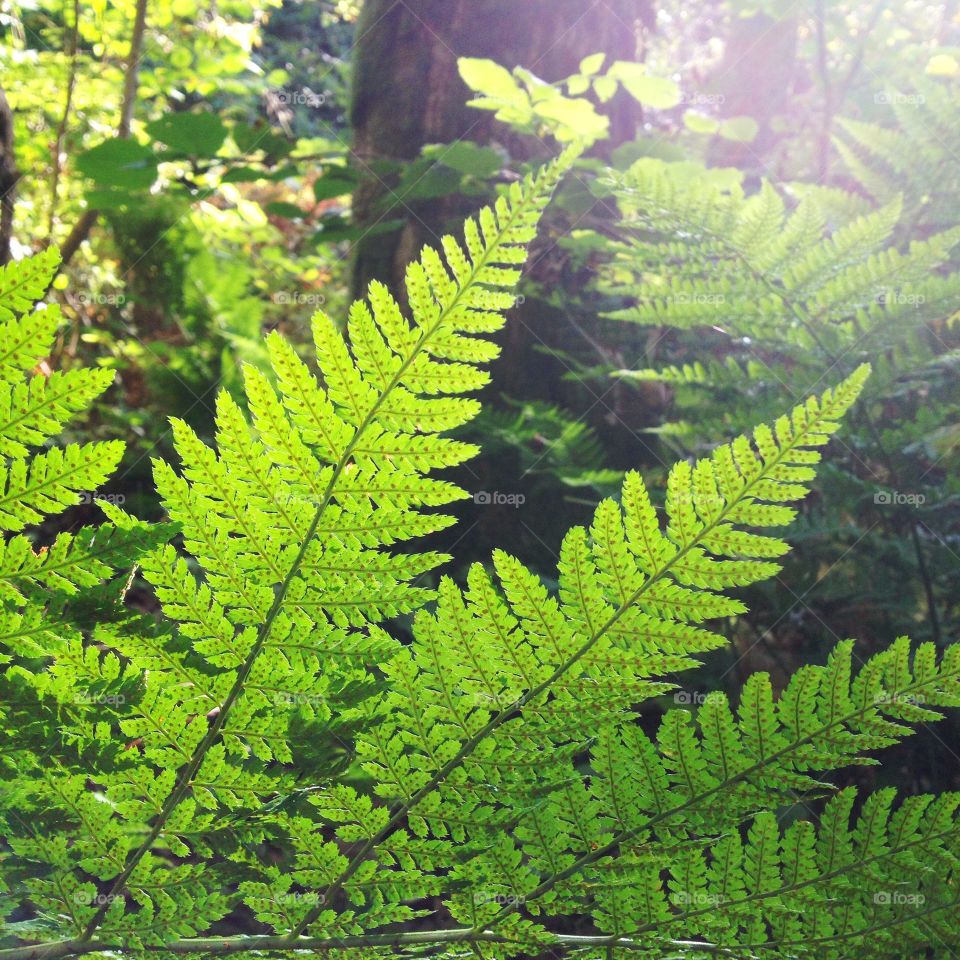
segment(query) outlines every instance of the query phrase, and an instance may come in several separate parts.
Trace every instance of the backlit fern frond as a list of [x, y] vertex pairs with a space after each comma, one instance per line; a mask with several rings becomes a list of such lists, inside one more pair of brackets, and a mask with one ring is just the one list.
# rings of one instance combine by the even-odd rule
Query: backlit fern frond
[[[243, 822], [248, 814], [293, 786], [280, 765], [292, 762], [292, 728], [304, 724], [317, 738], [344, 735], [357, 708], [375, 687], [369, 672], [397, 649], [378, 622], [421, 608], [432, 594], [414, 581], [446, 558], [437, 554], [391, 551], [390, 547], [447, 526], [452, 518], [436, 510], [466, 495], [457, 486], [429, 475], [470, 458], [477, 448], [443, 435], [476, 415], [479, 403], [464, 395], [486, 384], [485, 365], [499, 350], [486, 336], [501, 327], [541, 212], [569, 162], [567, 157], [519, 183], [465, 224], [463, 244], [445, 237], [441, 252], [428, 247], [406, 272], [409, 319], [381, 283], [351, 307], [346, 338], [321, 311], [312, 320], [319, 377], [278, 333], [267, 338], [273, 378], [250, 367], [245, 374], [249, 418], [225, 391], [217, 398], [216, 449], [206, 446], [185, 422], [172, 423], [181, 470], [155, 462], [156, 484], [170, 516], [182, 532], [187, 557], [166, 544], [142, 558], [142, 570], [163, 608], [165, 627], [107, 631], [93, 660], [76, 650], [72, 668], [90, 681], [107, 678], [133, 692], [93, 732], [101, 747], [104, 734], [137, 745], [136, 751], [107, 763], [97, 776], [109, 803], [98, 803], [81, 788], [85, 776], [75, 769], [51, 770], [35, 780], [27, 809], [56, 809], [65, 826], [56, 836], [64, 849], [50, 880], [27, 885], [51, 913], [64, 913], [70, 937], [129, 936], [135, 944], [197, 934], [231, 908], [219, 891], [224, 880], [199, 863], [183, 862], [171, 875], [169, 857], [204, 856], [216, 848], [234, 859], [268, 835], [310, 836], [297, 817]], [[106, 885], [105, 899], [68, 907], [69, 897], [85, 895], [84, 872]], [[22, 838], [16, 852], [25, 859], [48, 856], [51, 839]], [[243, 886], [256, 911], [274, 915], [261, 890]], [[225, 810], [235, 811], [234, 825], [224, 832], [219, 821]], [[405, 916], [405, 909], [391, 904], [381, 922]], [[320, 859], [326, 844], [313, 836]]]
[[65, 424], [85, 412], [113, 380], [112, 370], [78, 370], [45, 374], [34, 368], [50, 354], [61, 318], [56, 306], [32, 310], [34, 300], [44, 295], [60, 259], [53, 248], [33, 257], [9, 264], [0, 270], [0, 472], [0, 528], [6, 535], [0, 544], [0, 663], [5, 665], [0, 687], [9, 739], [0, 771], [0, 833], [14, 837], [22, 825], [21, 793], [25, 785], [50, 769], [51, 738], [64, 753], [75, 757], [77, 730], [91, 729], [96, 697], [78, 676], [59, 683], [53, 678], [84, 644], [74, 621], [75, 608], [118, 571], [129, 572], [140, 552], [152, 548], [170, 529], [148, 527], [107, 503], [104, 508], [111, 523], [61, 532], [48, 542], [33, 527], [84, 500], [92, 502], [119, 462], [124, 445], [118, 441], [48, 446]]

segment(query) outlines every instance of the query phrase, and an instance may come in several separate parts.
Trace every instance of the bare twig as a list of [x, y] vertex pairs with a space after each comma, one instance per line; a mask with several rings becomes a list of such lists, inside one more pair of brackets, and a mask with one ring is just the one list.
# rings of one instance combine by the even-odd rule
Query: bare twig
[[[263, 935], [199, 938], [189, 938], [161, 945], [146, 945], [139, 949], [183, 955], [195, 954], [220, 955], [258, 951], [304, 951], [315, 952], [373, 947], [396, 947], [450, 944], [509, 943], [519, 941], [507, 935], [490, 931], [461, 928], [433, 931], [429, 930], [352, 936], [339, 938], [314, 938], [302, 937], [292, 942], [286, 937]], [[0, 950], [0, 960], [53, 960], [96, 952], [123, 953], [127, 946], [119, 941], [90, 940], [86, 941], [62, 941]], [[626, 950], [651, 948], [649, 941], [641, 942], [622, 937], [556, 934], [550, 943], [562, 950], [612, 947]], [[709, 942], [665, 939], [662, 946], [733, 957], [733, 950]]]
[[76, 84], [80, 9], [78, 0], [73, 1], [73, 28], [71, 32], [67, 50], [69, 62], [63, 113], [57, 128], [53, 149], [52, 176], [50, 190], [50, 204], [48, 217], [47, 246], [52, 242], [58, 203], [60, 178], [62, 169], [61, 162], [65, 138], [71, 113], [73, 97]]
[[[117, 136], [124, 139], [129, 138], [138, 89], [139, 75], [139, 68], [146, 25], [147, 0], [137, 0], [134, 23], [130, 47], [126, 62], [123, 99], [121, 105], [120, 119], [117, 130]], [[98, 217], [99, 213], [95, 208], [86, 211], [74, 227], [61, 249], [61, 269], [67, 264], [87, 237]]]

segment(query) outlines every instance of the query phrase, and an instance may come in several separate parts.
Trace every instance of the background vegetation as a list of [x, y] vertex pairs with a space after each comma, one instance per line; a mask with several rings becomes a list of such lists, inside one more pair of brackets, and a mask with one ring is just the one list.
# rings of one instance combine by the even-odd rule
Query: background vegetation
[[[460, 523], [432, 541], [457, 557], [456, 577], [499, 546], [551, 578], [564, 530], [590, 520], [597, 497], [615, 490], [628, 467], [655, 478], [665, 465], [742, 431], [870, 361], [877, 370], [837, 454], [819, 476], [792, 539], [797, 546], [781, 576], [748, 591], [750, 613], [724, 622], [731, 642], [672, 700], [719, 687], [735, 691], [756, 668], [784, 678], [846, 636], [883, 640], [904, 632], [944, 647], [955, 641], [960, 620], [960, 326], [960, 13], [956, 4], [879, 0], [720, 0], [692, 5], [673, 0], [369, 0], [360, 2], [38, 0], [0, 5], [0, 263], [57, 244], [64, 259], [51, 293], [68, 319], [49, 362], [55, 369], [100, 366], [117, 376], [78, 436], [129, 442], [118, 472], [46, 532], [86, 524], [105, 498], [146, 519], [161, 518], [149, 460], [173, 458], [170, 417], [182, 418], [205, 440], [212, 438], [215, 391], [225, 384], [242, 404], [241, 365], [268, 367], [263, 335], [274, 328], [304, 344], [317, 308], [341, 318], [351, 297], [376, 278], [403, 299], [402, 271], [419, 250], [574, 137], [590, 141], [541, 230], [480, 416], [464, 436], [482, 445], [482, 456], [451, 475], [475, 496], [457, 507]], [[960, 787], [960, 726], [951, 718], [879, 767], [858, 771], [858, 782], [920, 789]], [[149, 611], [150, 595], [135, 582], [130, 597]]]

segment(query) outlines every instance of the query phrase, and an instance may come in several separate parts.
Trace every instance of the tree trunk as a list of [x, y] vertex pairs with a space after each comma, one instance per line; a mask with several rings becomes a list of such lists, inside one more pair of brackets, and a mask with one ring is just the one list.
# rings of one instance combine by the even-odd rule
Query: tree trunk
[[744, 143], [718, 138], [711, 144], [710, 163], [716, 166], [733, 166], [765, 173], [764, 166], [779, 136], [774, 128], [773, 118], [788, 112], [797, 78], [797, 41], [798, 25], [795, 17], [787, 16], [778, 19], [759, 13], [752, 16], [736, 19], [728, 36], [723, 60], [714, 78], [717, 90], [723, 97], [721, 113], [727, 118], [749, 116], [757, 122], [759, 132], [752, 142]]
[[16, 164], [14, 154], [14, 126], [13, 115], [2, 89], [0, 89], [0, 265], [6, 264], [10, 260], [15, 196], [17, 184], [21, 176]]
[[[555, 148], [532, 137], [517, 136], [487, 113], [465, 106], [472, 94], [457, 73], [458, 56], [489, 58], [509, 68], [520, 65], [550, 83], [577, 72], [582, 57], [604, 51], [608, 65], [615, 60], [636, 60], [642, 29], [652, 29], [650, 0], [404, 0], [366, 0], [357, 30], [352, 111], [355, 162], [363, 176], [354, 198], [354, 217], [363, 232], [384, 219], [402, 219], [402, 228], [391, 233], [367, 234], [355, 246], [353, 293], [359, 297], [373, 278], [386, 282], [402, 304], [404, 268], [426, 242], [434, 244], [444, 232], [460, 233], [460, 221], [475, 210], [479, 198], [453, 195], [384, 210], [392, 182], [384, 173], [385, 162], [414, 161], [424, 145], [467, 139], [486, 145], [496, 142], [506, 147], [512, 159], [547, 158]], [[568, 257], [557, 249], [548, 221], [532, 251], [526, 271], [528, 282], [554, 294], [569, 289], [570, 297], [554, 297], [558, 307], [531, 296], [511, 310], [511, 321], [499, 338], [503, 348], [484, 399], [489, 409], [499, 398], [550, 403], [566, 409], [568, 418], [581, 416], [600, 432], [612, 460], [624, 460], [633, 465], [649, 457], [649, 450], [638, 450], [637, 427], [655, 420], [650, 408], [623, 410], [623, 403], [636, 403], [637, 391], [625, 398], [622, 389], [602, 387], [602, 403], [591, 389], [565, 379], [566, 362], [540, 352], [544, 345], [563, 353], [583, 354], [584, 344], [576, 315], [592, 277], [588, 270], [574, 272]], [[555, 488], [556, 509], [525, 514], [528, 545], [521, 547], [522, 529], [512, 545], [530, 563], [544, 562], [544, 543], [551, 543], [568, 523], [583, 522], [584, 517], [564, 501], [564, 492]], [[461, 480], [469, 489], [525, 490], [526, 478], [515, 474], [509, 456], [501, 462], [474, 462]], [[611, 117], [611, 137], [595, 151], [601, 154], [634, 137], [643, 112], [635, 100], [623, 93], [604, 107]], [[469, 544], [475, 560], [488, 555], [490, 547], [502, 542], [502, 518], [497, 510], [484, 510], [471, 517]], [[614, 219], [614, 212], [597, 203], [590, 217]]]
[[[355, 295], [361, 293], [372, 278], [387, 282], [399, 297], [404, 267], [424, 243], [435, 241], [449, 220], [462, 219], [474, 205], [454, 196], [415, 203], [386, 215], [383, 208], [392, 180], [383, 174], [384, 162], [408, 161], [418, 157], [422, 145], [468, 139], [487, 145], [493, 138], [508, 139], [514, 156], [524, 156], [524, 147], [502, 127], [496, 130], [491, 114], [465, 106], [471, 94], [458, 75], [457, 60], [461, 56], [490, 58], [510, 68], [520, 64], [551, 83], [575, 72], [582, 57], [603, 50], [611, 60], [635, 58], [638, 21], [650, 22], [648, 0], [612, 0], [592, 4], [581, 0], [405, 0], [366, 0], [357, 28], [351, 121], [354, 131], [353, 154], [363, 176], [354, 198], [354, 217], [361, 230], [368, 230], [384, 218], [403, 218], [403, 228], [385, 234], [365, 236], [356, 244], [353, 281]], [[613, 142], [632, 138], [638, 110], [627, 108], [614, 117]]]

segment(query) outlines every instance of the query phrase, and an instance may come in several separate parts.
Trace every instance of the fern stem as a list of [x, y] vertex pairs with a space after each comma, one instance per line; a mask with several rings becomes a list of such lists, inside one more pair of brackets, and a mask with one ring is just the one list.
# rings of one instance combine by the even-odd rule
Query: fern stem
[[[315, 951], [464, 943], [523, 943], [518, 940], [490, 930], [477, 931], [469, 928], [431, 931], [414, 931], [391, 934], [373, 934], [339, 938], [301, 938], [291, 943], [287, 937], [262, 935], [209, 938], [187, 938], [160, 945], [146, 945], [136, 948], [136, 952], [160, 952], [178, 955], [227, 955], [247, 952], [301, 950]], [[725, 945], [693, 940], [660, 940], [663, 947], [729, 957], [743, 957], [750, 951], [777, 948], [817, 946], [857, 939], [907, 923], [915, 922], [960, 905], [959, 899], [914, 912], [909, 912], [870, 927], [811, 940], [795, 941], [770, 941], [744, 945]], [[122, 954], [131, 948], [123, 942], [67, 940], [10, 948], [0, 949], [0, 960], [52, 960], [98, 952]], [[571, 950], [596, 949], [650, 950], [652, 943], [620, 935], [581, 935], [555, 934], [548, 945]]]
[[[514, 208], [505, 222], [499, 223], [495, 241], [486, 245], [482, 256], [472, 266], [471, 272], [465, 282], [461, 283], [447, 305], [440, 311], [434, 323], [423, 330], [403, 362], [394, 373], [356, 429], [336, 464], [299, 549], [271, 604], [249, 653], [237, 671], [236, 678], [202, 741], [198, 745], [163, 805], [152, 828], [111, 886], [103, 904], [89, 921], [79, 939], [82, 943], [89, 941], [104, 918], [113, 899], [122, 893], [132, 873], [163, 831], [168, 820], [186, 794], [207, 753], [216, 741], [230, 714], [233, 705], [241, 694], [254, 664], [264, 647], [291, 585], [298, 574], [341, 477], [361, 439], [394, 389], [399, 385], [407, 371], [423, 350], [427, 342], [457, 308], [466, 292], [474, 285], [475, 279], [491, 261], [509, 230], [532, 202], [536, 202], [539, 194], [534, 191], [532, 198]], [[554, 171], [562, 169], [558, 160], [552, 167]]]
[[[523, 944], [522, 940], [488, 930], [474, 931], [470, 927], [432, 931], [428, 930], [354, 936], [338, 938], [300, 938], [292, 942], [284, 936], [261, 935], [183, 939], [160, 945], [145, 945], [136, 948], [136, 952], [158, 952], [185, 955], [199, 954], [218, 955], [261, 951], [308, 950], [315, 951], [464, 943], [506, 943]], [[130, 949], [129, 943], [93, 940], [83, 942], [71, 940], [4, 949], [0, 949], [0, 960], [57, 960], [61, 958], [105, 951], [121, 954]], [[601, 935], [554, 934], [547, 945], [572, 950], [610, 947], [629, 950], [649, 950], [651, 945], [626, 938]], [[734, 957], [733, 949], [707, 942], [687, 940], [664, 940], [664, 946]]]
[[67, 131], [71, 116], [77, 74], [79, 26], [80, 15], [79, 0], [73, 0], [73, 24], [68, 43], [67, 54], [69, 63], [63, 111], [56, 129], [53, 152], [50, 187], [50, 194], [47, 229], [47, 245], [52, 244], [56, 221], [56, 215], [59, 202], [59, 191], [62, 168], [61, 156]]

